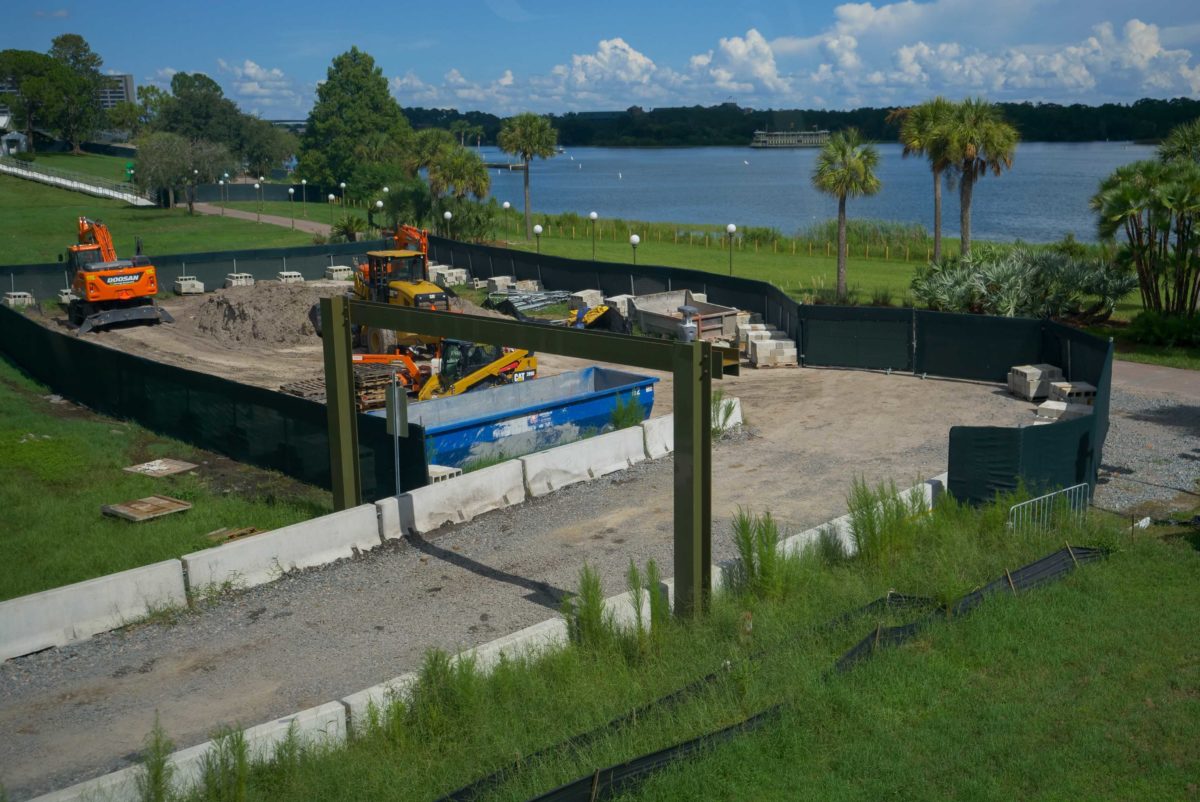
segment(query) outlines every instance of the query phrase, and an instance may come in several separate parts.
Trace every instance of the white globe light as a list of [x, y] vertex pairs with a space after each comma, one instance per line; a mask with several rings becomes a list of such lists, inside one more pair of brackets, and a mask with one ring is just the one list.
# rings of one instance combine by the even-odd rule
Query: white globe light
[[332, 193], [331, 192], [328, 196], [328, 200], [331, 202], [335, 200], [336, 196]]
[[260, 184], [256, 183], [255, 182], [254, 187], [255, 190], [259, 190], [260, 188]]
[[339, 186], [343, 191], [346, 187], [346, 183], [345, 182], [341, 182], [339, 185]]
[[448, 211], [446, 211], [443, 216], [445, 220], [449, 221], [453, 218], [452, 212]]
[[726, 232], [731, 235], [737, 232], [737, 228], [735, 224], [730, 223], [726, 227]]
[[307, 182], [307, 180], [306, 179], [302, 179], [301, 182], [302, 185], [306, 186]]
[[295, 189], [290, 187], [289, 186], [288, 191], [289, 196], [295, 195], [294, 194], [295, 190], [293, 190]]
[[598, 213], [594, 211], [593, 211], [589, 213], [589, 217], [593, 222], [597, 220], [598, 218]]
[[375, 205], [377, 209], [382, 209], [384, 205], [383, 201], [381, 200], [377, 200]]
[[260, 176], [259, 181], [261, 182], [265, 182], [265, 178], [264, 176]]
[[225, 182], [224, 180], [219, 180], [218, 184], [223, 186]]
[[229, 175], [227, 172], [223, 174], [225, 179], [229, 179]]
[[640, 237], [636, 234], [631, 235], [629, 240], [631, 245], [635, 248], [640, 242]]
[[505, 211], [511, 208], [511, 204], [507, 201], [503, 202], [502, 207]]
[[540, 224], [533, 226], [533, 230], [535, 235], [539, 235], [543, 232], [543, 228]]

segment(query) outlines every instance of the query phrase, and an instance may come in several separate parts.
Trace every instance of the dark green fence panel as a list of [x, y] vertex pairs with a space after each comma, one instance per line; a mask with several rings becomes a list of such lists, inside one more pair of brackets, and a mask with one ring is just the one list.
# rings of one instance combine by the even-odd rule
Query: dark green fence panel
[[1031, 493], [1037, 495], [1084, 482], [1095, 486], [1098, 466], [1096, 458], [1093, 416], [1058, 423], [1021, 428], [1021, 466], [1020, 475]]
[[912, 328], [912, 311], [903, 309], [840, 307], [826, 306], [801, 306], [799, 310], [802, 332], [802, 350], [805, 365], [830, 366], [904, 371], [912, 369], [911, 332]]
[[918, 373], [1004, 383], [1012, 366], [1038, 362], [1043, 350], [1042, 333], [1044, 324], [1041, 320], [922, 311], [916, 310], [914, 371]]
[[1021, 468], [1021, 429], [1009, 427], [976, 427], [954, 426], [949, 433], [948, 474], [947, 491], [959, 501], [977, 504], [989, 502], [997, 493], [1014, 491], [1018, 488]]
[[[323, 404], [144, 359], [51, 330], [7, 308], [0, 308], [0, 350], [32, 377], [62, 395], [101, 413], [135, 422], [160, 433], [243, 462], [275, 470], [319, 487], [330, 488], [329, 451], [326, 409]], [[393, 446], [382, 418], [359, 415], [359, 434], [364, 498], [372, 501], [395, 493]], [[401, 485], [404, 491], [425, 485], [427, 470], [423, 431], [411, 426], [410, 437], [401, 440]]]

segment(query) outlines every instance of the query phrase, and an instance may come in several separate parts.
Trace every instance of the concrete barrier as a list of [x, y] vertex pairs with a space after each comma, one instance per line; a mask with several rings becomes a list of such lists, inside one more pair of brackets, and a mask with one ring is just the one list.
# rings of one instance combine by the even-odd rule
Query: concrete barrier
[[390, 497], [375, 502], [378, 524], [379, 534], [381, 541], [402, 537], [404, 533], [401, 524], [399, 508], [396, 497]]
[[629, 467], [646, 459], [643, 428], [637, 426], [608, 433], [519, 458], [524, 467], [526, 486], [531, 497], [539, 497], [564, 487], [606, 475]]
[[169, 560], [1, 602], [0, 603], [0, 661], [89, 638], [98, 633], [116, 628], [148, 615], [155, 608], [187, 605], [182, 566], [179, 560]]
[[348, 730], [359, 736], [364, 732], [372, 710], [381, 712], [396, 698], [405, 698], [417, 682], [418, 676], [417, 672], [408, 672], [393, 679], [344, 697], [340, 701], [346, 712]]
[[673, 452], [674, 419], [673, 413], [662, 417], [649, 419], [640, 424], [644, 434], [644, 446], [647, 459], [657, 459]]
[[568, 638], [566, 620], [560, 617], [547, 620], [460, 653], [453, 659], [461, 660], [467, 657], [473, 657], [477, 671], [486, 673], [493, 669], [500, 661], [502, 656], [513, 658], [524, 656], [532, 656], [551, 647], [566, 645]]
[[525, 477], [522, 460], [511, 460], [423, 487], [398, 496], [399, 526], [401, 534], [412, 532], [422, 533], [434, 530], [448, 523], [464, 523], [486, 512], [519, 504], [526, 500]]
[[375, 504], [367, 504], [190, 554], [181, 558], [187, 571], [189, 589], [194, 594], [204, 588], [230, 583], [239, 587], [249, 587], [273, 581], [288, 571], [323, 565], [381, 545]]

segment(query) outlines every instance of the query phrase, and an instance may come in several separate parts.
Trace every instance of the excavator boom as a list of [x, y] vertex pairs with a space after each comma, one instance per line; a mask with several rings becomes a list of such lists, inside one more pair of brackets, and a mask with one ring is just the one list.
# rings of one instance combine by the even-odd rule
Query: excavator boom
[[80, 245], [98, 245], [100, 249], [101, 261], [106, 262], [112, 262], [117, 260], [117, 256], [109, 230], [105, 224], [80, 216], [78, 220], [78, 241]]

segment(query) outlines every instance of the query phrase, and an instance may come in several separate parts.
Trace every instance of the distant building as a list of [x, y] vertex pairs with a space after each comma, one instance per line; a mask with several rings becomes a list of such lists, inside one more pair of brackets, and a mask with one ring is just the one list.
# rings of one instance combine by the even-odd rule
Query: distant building
[[792, 148], [821, 147], [828, 141], [830, 133], [828, 130], [797, 131], [767, 131], [759, 130], [754, 132], [750, 146], [756, 148]]
[[106, 110], [114, 108], [120, 102], [136, 102], [136, 95], [132, 74], [103, 75], [101, 86], [97, 92], [97, 99], [101, 109]]

